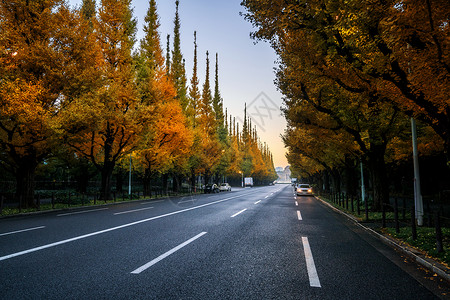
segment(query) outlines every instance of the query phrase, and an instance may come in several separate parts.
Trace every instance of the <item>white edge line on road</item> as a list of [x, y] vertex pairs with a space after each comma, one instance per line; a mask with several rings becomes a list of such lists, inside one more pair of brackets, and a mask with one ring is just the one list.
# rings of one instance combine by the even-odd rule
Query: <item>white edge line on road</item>
[[101, 234], [132, 226], [143, 223], [158, 219], [177, 214], [208, 206], [212, 205], [233, 199], [248, 195], [257, 192], [251, 192], [242, 195], [238, 195], [231, 197], [197, 206], [184, 209], [161, 215], [156, 216], [149, 218], [126, 224], [87, 234], [64, 240], [52, 243], [37, 247], [3, 256], [0, 257], [0, 261], [6, 260], [12, 258], [23, 255], [38, 251], [49, 248], [64, 244], [82, 239]]
[[57, 217], [61, 217], [64, 216], [80, 214], [93, 212], [105, 210], [107, 210], [110, 208], [101, 208], [97, 209], [93, 209], [81, 211], [74, 212], [61, 214], [58, 214]]
[[258, 204], [263, 200], [260, 200], [256, 202], [253, 204]]
[[14, 231], [0, 234], [0, 236], [3, 236], [15, 234], [29, 231], [41, 229], [45, 228], [45, 226], [41, 226], [37, 227], [31, 228], [20, 230]]
[[244, 209], [232, 215], [231, 218], [233, 218], [247, 210], [248, 209]]
[[302, 221], [302, 216], [299, 210], [297, 210], [297, 216], [299, 221]]
[[133, 274], [139, 274], [155, 264], [169, 256], [182, 248], [186, 246], [194, 241], [207, 233], [208, 232], [203, 232], [199, 234], [179, 245], [156, 258], [144, 265], [131, 272]]
[[142, 205], [146, 205], [156, 203], [164, 202], [166, 200], [157, 200], [153, 201], [147, 201], [140, 204]]
[[153, 207], [148, 207], [144, 208], [138, 209], [126, 211], [115, 213], [113, 214], [115, 215], [119, 215], [123, 214], [136, 212], [150, 209], [155, 208]]
[[303, 246], [305, 255], [307, 268], [310, 284], [311, 287], [321, 287], [321, 286], [313, 258], [308, 239], [307, 237], [302, 237]]

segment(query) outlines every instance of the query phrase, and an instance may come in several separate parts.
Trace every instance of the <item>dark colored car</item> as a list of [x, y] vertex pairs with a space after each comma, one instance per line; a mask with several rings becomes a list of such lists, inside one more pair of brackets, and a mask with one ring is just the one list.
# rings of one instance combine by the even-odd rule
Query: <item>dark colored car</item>
[[218, 193], [220, 192], [219, 187], [215, 184], [207, 184], [204, 189], [204, 193]]

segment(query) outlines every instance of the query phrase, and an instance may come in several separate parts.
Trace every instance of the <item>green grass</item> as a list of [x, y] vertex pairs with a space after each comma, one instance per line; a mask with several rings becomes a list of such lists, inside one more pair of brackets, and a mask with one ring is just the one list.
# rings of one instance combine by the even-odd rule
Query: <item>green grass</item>
[[433, 258], [449, 266], [450, 264], [450, 228], [442, 228], [444, 251], [440, 253], [437, 252], [436, 245], [435, 229], [427, 227], [417, 227], [417, 239], [413, 241], [412, 237], [411, 228], [406, 227], [400, 228], [400, 232], [397, 234], [394, 228], [386, 228], [381, 231], [386, 233], [397, 239], [398, 239], [419, 250], [423, 251], [428, 256]]
[[[395, 232], [395, 228], [381, 228], [382, 214], [381, 212], [375, 212], [369, 211], [368, 216], [369, 222], [379, 223], [379, 227], [374, 229], [380, 232], [387, 234], [399, 240], [407, 245], [416, 249], [428, 256], [448, 266], [450, 265], [450, 228], [442, 227], [443, 241], [443, 245], [444, 251], [440, 253], [437, 252], [436, 245], [436, 233], [434, 227], [417, 227], [417, 239], [413, 241], [410, 225], [411, 214], [407, 211], [405, 215], [405, 220], [402, 220], [402, 213], [399, 209], [399, 217], [400, 221], [403, 226], [408, 225], [405, 227], [401, 227], [399, 235]], [[351, 205], [349, 200], [348, 210], [324, 197], [320, 198], [334, 207], [348, 214], [352, 215], [361, 222], [366, 222], [365, 210], [364, 206], [360, 206], [360, 213], [358, 216], [356, 206], [354, 208], [354, 212], [351, 211]], [[386, 212], [386, 216], [387, 224], [392, 224], [395, 217], [393, 212]]]

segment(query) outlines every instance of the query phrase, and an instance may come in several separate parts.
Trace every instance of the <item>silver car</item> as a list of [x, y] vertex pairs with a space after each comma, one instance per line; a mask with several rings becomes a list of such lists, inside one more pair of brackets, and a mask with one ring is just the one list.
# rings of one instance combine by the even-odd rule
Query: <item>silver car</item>
[[297, 184], [296, 192], [297, 196], [306, 195], [313, 195], [313, 192], [312, 187], [308, 184], [299, 184], [298, 186]]
[[221, 185], [220, 183], [219, 190], [222, 191], [231, 191], [231, 186], [227, 183], [222, 183]]

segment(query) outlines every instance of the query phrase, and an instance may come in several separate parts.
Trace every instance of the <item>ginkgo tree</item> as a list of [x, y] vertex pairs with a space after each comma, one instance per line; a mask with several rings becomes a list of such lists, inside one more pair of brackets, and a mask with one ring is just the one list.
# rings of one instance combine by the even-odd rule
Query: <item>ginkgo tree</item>
[[139, 135], [144, 128], [149, 113], [146, 105], [141, 103], [137, 96], [137, 89], [134, 79], [134, 69], [132, 61], [132, 52], [136, 27], [136, 22], [132, 17], [131, 0], [102, 0], [99, 9], [98, 16], [94, 20], [94, 34], [101, 55], [98, 63], [101, 74], [101, 82], [96, 88], [74, 100], [66, 109], [63, 117], [65, 121], [61, 127], [62, 135], [67, 143], [76, 151], [77, 155], [89, 158], [101, 174], [101, 199], [112, 199], [111, 193], [112, 175], [117, 162], [135, 148], [139, 141]]
[[[295, 108], [303, 102], [309, 103], [313, 111], [326, 115], [335, 123], [334, 127], [351, 135], [370, 167], [374, 189], [374, 209], [380, 209], [382, 203], [388, 201], [388, 191], [385, 164], [386, 150], [391, 140], [405, 130], [406, 118], [399, 111], [424, 119], [438, 132], [437, 125], [447, 127], [445, 107], [432, 117], [433, 104], [428, 112], [424, 101], [435, 101], [426, 98], [418, 86], [412, 88], [413, 84], [411, 75], [415, 70], [409, 70], [392, 54], [401, 52], [402, 46], [394, 32], [388, 33], [388, 27], [384, 27], [385, 22], [399, 18], [411, 1], [404, 1], [400, 6], [395, 2], [369, 1], [348, 1], [338, 5], [333, 1], [258, 1], [248, 0], [241, 3], [249, 10], [245, 17], [258, 27], [252, 36], [256, 38], [269, 40], [279, 56], [281, 62], [276, 82], [286, 97], [289, 114], [286, 116], [295, 120], [295, 114], [306, 113]], [[310, 118], [319, 126], [325, 127], [317, 118]], [[442, 36], [436, 35], [436, 43], [443, 43]], [[427, 10], [433, 15], [443, 17], [440, 13], [436, 14], [431, 10]], [[405, 103], [416, 103], [406, 108]], [[305, 125], [292, 123], [293, 127]], [[397, 45], [388, 41], [399, 41]]]
[[180, 103], [176, 98], [177, 92], [172, 80], [167, 75], [158, 32], [159, 22], [155, 0], [150, 0], [149, 7], [145, 20], [146, 24], [144, 28], [145, 36], [141, 42], [140, 52], [137, 59], [137, 80], [142, 104], [146, 106], [148, 119], [142, 132], [140, 144], [137, 151], [137, 156], [144, 169], [144, 194], [151, 195], [151, 179], [157, 174], [163, 174], [176, 167], [183, 170], [192, 144], [192, 135]]
[[34, 206], [34, 176], [36, 168], [52, 153], [52, 146], [61, 142], [55, 138], [54, 130], [61, 121], [60, 116], [72, 101], [89, 90], [96, 82], [99, 74], [97, 70], [95, 41], [89, 37], [89, 28], [80, 14], [68, 8], [64, 1], [57, 0], [45, 1], [20, 1], [1, 1], [0, 6], [0, 88], [2, 92], [0, 96], [0, 151], [4, 153], [6, 159], [2, 162], [16, 176], [16, 199], [23, 206]]

